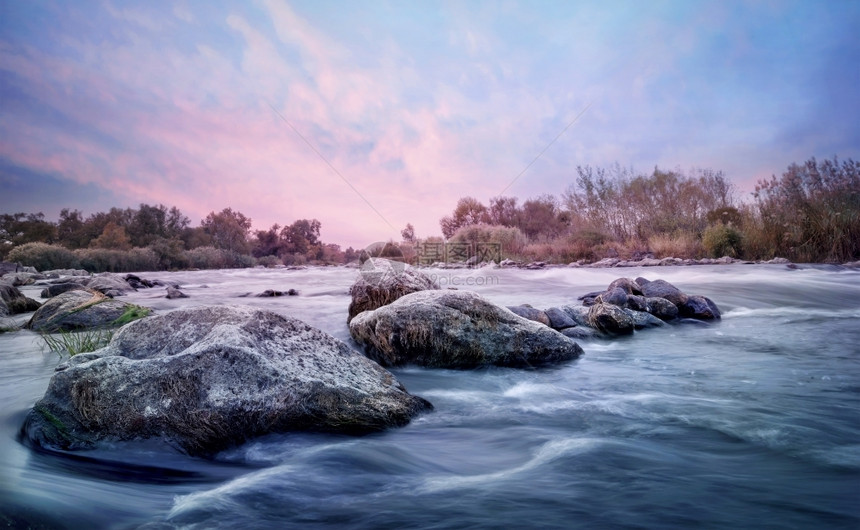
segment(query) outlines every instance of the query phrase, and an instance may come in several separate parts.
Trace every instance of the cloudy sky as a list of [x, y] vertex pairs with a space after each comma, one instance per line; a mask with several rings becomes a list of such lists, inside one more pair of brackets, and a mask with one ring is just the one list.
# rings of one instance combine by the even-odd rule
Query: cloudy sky
[[410, 221], [420, 237], [439, 234], [438, 218], [451, 212], [458, 198], [469, 195], [484, 201], [503, 192], [523, 199], [545, 193], [559, 194], [573, 181], [575, 166], [621, 164], [646, 173], [655, 167], [722, 169], [742, 191], [751, 192], [754, 182], [811, 157], [860, 158], [860, 2], [854, 1], [595, 1], [524, 2], [434, 1], [285, 1], [57, 2], [0, 0], [0, 213], [43, 211], [52, 220], [64, 206], [90, 213], [142, 203], [176, 205], [197, 224], [209, 211], [232, 207], [252, 218], [256, 229], [307, 217], [321, 220], [324, 240], [357, 247], [395, 236]]

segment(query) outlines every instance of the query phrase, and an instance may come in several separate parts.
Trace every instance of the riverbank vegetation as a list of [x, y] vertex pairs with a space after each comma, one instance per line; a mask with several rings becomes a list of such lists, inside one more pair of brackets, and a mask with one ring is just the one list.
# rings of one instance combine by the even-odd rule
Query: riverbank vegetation
[[732, 185], [720, 171], [700, 170], [688, 173], [655, 169], [651, 174], [639, 174], [618, 165], [608, 168], [577, 166], [575, 181], [560, 196], [546, 195], [520, 202], [514, 197], [495, 197], [486, 205], [471, 196], [460, 199], [451, 215], [441, 218], [440, 226], [448, 241], [497, 241], [502, 243], [503, 257], [521, 260], [541, 260], [565, 263], [579, 260], [594, 261], [608, 257], [635, 259], [647, 256], [687, 258], [724, 257], [759, 260], [778, 256], [801, 262], [842, 262], [860, 259], [860, 162], [811, 159], [802, 164], [793, 164], [779, 177], [759, 181], [750, 201], [741, 201]]
[[[645, 175], [617, 165], [606, 168], [577, 165], [573, 182], [559, 195], [545, 195], [521, 201], [515, 197], [493, 197], [487, 205], [472, 197], [461, 197], [452, 213], [439, 220], [443, 236], [417, 237], [411, 223], [402, 232], [402, 243], [391, 241], [378, 249], [381, 255], [414, 262], [428, 259], [423, 252], [431, 248], [440, 261], [452, 258], [438, 249], [487, 246], [500, 250], [490, 258], [567, 263], [578, 261], [592, 262], [608, 257], [639, 259], [645, 257], [770, 259], [778, 256], [801, 262], [846, 262], [860, 259], [860, 163], [850, 160], [811, 160], [789, 166], [781, 176], [759, 181], [750, 200], [743, 200], [722, 172], [707, 170], [685, 172], [658, 169]], [[361, 258], [361, 252], [320, 241], [321, 223], [315, 219], [299, 219], [287, 225], [252, 231], [252, 219], [230, 208], [212, 212], [195, 227], [177, 207], [141, 204], [138, 209], [112, 209], [85, 217], [79, 210], [62, 209], [57, 222], [47, 221], [43, 213], [0, 214], [0, 259], [44, 270], [82, 268], [92, 272], [128, 272], [149, 270], [238, 268], [242, 267], [345, 263]]]
[[84, 269], [91, 272], [124, 272], [196, 268], [203, 269], [240, 268], [261, 265], [265, 266], [340, 263], [355, 259], [357, 253], [350, 248], [343, 252], [338, 245], [323, 243], [320, 239], [321, 223], [316, 220], [301, 219], [283, 227], [276, 224], [267, 230], [252, 231], [251, 219], [228, 207], [217, 213], [213, 211], [196, 227], [190, 226], [190, 220], [176, 207], [141, 204], [138, 209], [111, 208], [108, 212], [99, 212], [85, 218], [79, 210], [62, 209], [57, 223], [47, 221], [43, 213], [31, 214], [0, 214], [0, 260], [34, 267], [39, 270], [62, 269]]

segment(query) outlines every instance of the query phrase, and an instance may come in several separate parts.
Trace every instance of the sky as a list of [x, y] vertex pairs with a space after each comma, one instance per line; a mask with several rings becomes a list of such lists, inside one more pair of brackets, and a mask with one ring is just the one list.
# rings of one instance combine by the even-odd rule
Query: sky
[[409, 1], [242, 1], [57, 2], [0, 0], [0, 213], [40, 211], [55, 221], [61, 208], [80, 209], [85, 215], [145, 203], [179, 207], [197, 225], [208, 213], [230, 207], [252, 218], [255, 230], [308, 217], [322, 221], [322, 240], [356, 248], [393, 238], [410, 222], [419, 237], [441, 234], [439, 219], [452, 211], [459, 197], [472, 196], [485, 203], [500, 193], [524, 199], [548, 193], [560, 196], [575, 180], [576, 165], [609, 166], [617, 163], [647, 174], [654, 168], [722, 170], [747, 198], [757, 181], [810, 158], [860, 158], [860, 1], [561, 1], [555, 2]]

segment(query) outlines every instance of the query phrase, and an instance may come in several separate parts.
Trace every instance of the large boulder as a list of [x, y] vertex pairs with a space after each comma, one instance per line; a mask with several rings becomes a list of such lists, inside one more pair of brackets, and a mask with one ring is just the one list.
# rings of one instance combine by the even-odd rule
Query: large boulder
[[34, 331], [49, 332], [102, 328], [121, 325], [136, 317], [146, 316], [148, 310], [117, 300], [112, 299], [97, 291], [87, 290], [72, 290], [58, 295], [45, 302], [32, 316], [26, 327]]
[[40, 303], [23, 295], [16, 287], [6, 284], [0, 284], [0, 316], [5, 316], [35, 311], [40, 307]]
[[162, 440], [188, 454], [206, 456], [266, 433], [308, 430], [352, 434], [372, 432], [408, 423], [414, 415], [433, 408], [426, 400], [409, 394], [391, 373], [331, 336], [296, 319], [249, 307], [202, 306], [178, 310], [139, 321], [120, 329], [106, 348], [89, 354], [79, 354], [57, 367], [46, 393], [27, 416], [23, 430], [26, 438], [39, 446], [66, 450], [91, 448], [106, 443], [153, 438]]
[[364, 347], [367, 355], [384, 366], [395, 366], [409, 363], [432, 367], [453, 368], [469, 368], [487, 365], [512, 366], [529, 366], [555, 363], [576, 358], [583, 353], [579, 345], [547, 326], [522, 318], [508, 310], [491, 303], [476, 293], [467, 291], [429, 290], [409, 294], [388, 305], [356, 315], [349, 324], [350, 334], [356, 342]]
[[372, 310], [391, 303], [404, 295], [419, 291], [440, 289], [438, 283], [423, 272], [403, 263], [379, 258], [369, 258], [362, 264], [359, 275], [349, 292], [351, 299], [348, 309], [348, 317], [347, 322], [363, 311]]

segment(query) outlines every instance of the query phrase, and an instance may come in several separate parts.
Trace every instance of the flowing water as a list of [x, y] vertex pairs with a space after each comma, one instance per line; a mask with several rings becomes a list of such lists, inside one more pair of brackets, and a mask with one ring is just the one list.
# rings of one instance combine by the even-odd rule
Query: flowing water
[[[541, 308], [575, 302], [577, 296], [604, 288], [617, 276], [664, 278], [688, 293], [708, 295], [722, 308], [724, 320], [711, 324], [679, 324], [640, 332], [623, 339], [581, 342], [586, 354], [577, 360], [553, 368], [534, 370], [493, 368], [459, 371], [409, 367], [392, 370], [411, 392], [430, 400], [436, 408], [403, 428], [363, 437], [283, 433], [259, 438], [210, 460], [194, 459], [147, 446], [123, 446], [65, 456], [35, 452], [17, 439], [25, 413], [44, 392], [59, 356], [43, 350], [38, 337], [26, 331], [0, 334], [0, 513], [9, 521], [45, 528], [273, 528], [319, 526], [345, 528], [589, 527], [675, 527], [860, 528], [860, 272], [824, 266], [792, 270], [775, 264], [634, 269], [589, 269], [434, 271], [445, 286], [474, 289], [500, 305], [528, 303]], [[142, 290], [125, 298], [161, 312], [193, 304], [250, 304], [294, 316], [350, 342], [346, 323], [347, 291], [358, 272], [344, 267], [300, 270], [239, 270], [141, 274], [144, 278], [178, 281], [190, 299], [166, 300], [163, 289]], [[292, 288], [302, 291], [299, 297], [240, 298], [241, 294]], [[38, 288], [24, 288], [25, 294], [38, 299]]]

